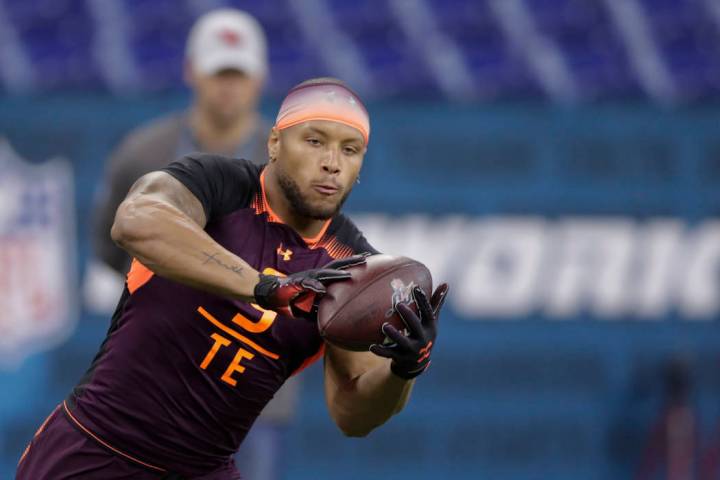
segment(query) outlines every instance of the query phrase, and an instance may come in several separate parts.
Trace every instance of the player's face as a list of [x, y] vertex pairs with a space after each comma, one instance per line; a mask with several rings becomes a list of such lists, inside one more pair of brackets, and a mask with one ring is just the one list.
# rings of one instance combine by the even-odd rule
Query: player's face
[[190, 68], [188, 82], [194, 91], [196, 105], [210, 116], [213, 122], [220, 126], [229, 125], [255, 110], [262, 90], [262, 79], [250, 76], [240, 71], [233, 69], [226, 69], [212, 75], [205, 75], [195, 72]]
[[278, 132], [274, 130], [271, 134], [269, 144], [271, 159], [275, 164], [279, 184], [292, 209], [297, 214], [304, 217], [324, 220], [332, 217], [338, 212], [351, 190], [358, 177], [366, 149], [364, 139], [358, 130], [337, 122], [316, 120], [305, 122]]

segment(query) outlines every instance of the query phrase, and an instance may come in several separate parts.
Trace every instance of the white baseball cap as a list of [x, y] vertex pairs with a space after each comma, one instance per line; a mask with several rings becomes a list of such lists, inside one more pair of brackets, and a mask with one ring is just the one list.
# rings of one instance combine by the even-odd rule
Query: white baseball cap
[[186, 50], [186, 57], [194, 68], [201, 73], [208, 75], [214, 74], [224, 69], [236, 69], [253, 76], [266, 76], [268, 65], [266, 39], [262, 27], [254, 17], [242, 11], [228, 8], [224, 8], [211, 11], [203, 15], [196, 21], [191, 30], [188, 38]]

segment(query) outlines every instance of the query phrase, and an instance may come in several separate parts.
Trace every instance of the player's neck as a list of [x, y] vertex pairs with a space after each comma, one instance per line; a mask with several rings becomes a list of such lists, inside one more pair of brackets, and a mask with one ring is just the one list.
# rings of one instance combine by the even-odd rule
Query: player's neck
[[288, 201], [283, 193], [271, 168], [266, 168], [264, 181], [265, 197], [268, 204], [273, 213], [284, 223], [292, 228], [302, 237], [306, 239], [311, 238], [315, 238], [321, 231], [326, 224], [326, 220], [319, 220], [297, 215], [291, 209]]
[[258, 117], [255, 111], [247, 115], [241, 115], [234, 121], [227, 123], [218, 122], [206, 111], [196, 106], [191, 109], [189, 117], [190, 126], [195, 140], [203, 151], [212, 153], [233, 154], [241, 144], [245, 142], [257, 125]]

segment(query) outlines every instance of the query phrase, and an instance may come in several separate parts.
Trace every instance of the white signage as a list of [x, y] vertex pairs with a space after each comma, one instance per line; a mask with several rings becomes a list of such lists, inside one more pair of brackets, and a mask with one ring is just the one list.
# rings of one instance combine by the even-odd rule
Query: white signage
[[353, 217], [372, 245], [384, 253], [409, 256], [425, 263], [432, 272], [435, 284], [442, 280], [452, 282], [448, 302], [458, 314], [473, 320], [518, 318], [539, 314], [551, 319], [577, 318], [651, 320], [676, 315], [685, 320], [716, 320], [720, 311], [720, 219], [708, 219], [693, 226], [674, 218], [654, 218], [640, 221], [631, 217], [568, 217], [551, 220], [543, 217], [502, 216], [494, 217], [448, 216], [444, 217], [414, 216], [359, 215]]
[[70, 332], [76, 321], [75, 227], [73, 205], [72, 169], [67, 161], [55, 159], [36, 166], [25, 162], [0, 137], [0, 368], [5, 369], [17, 366], [27, 356], [64, 340]]

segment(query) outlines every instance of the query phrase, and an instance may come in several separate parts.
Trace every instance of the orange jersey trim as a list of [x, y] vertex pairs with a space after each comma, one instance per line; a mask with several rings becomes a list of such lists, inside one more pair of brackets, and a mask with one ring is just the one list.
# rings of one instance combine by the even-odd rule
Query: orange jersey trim
[[302, 364], [294, 371], [292, 372], [291, 376], [297, 375], [306, 368], [314, 363], [324, 354], [325, 350], [325, 345], [323, 342], [320, 347], [316, 353], [310, 357], [304, 360]]
[[57, 405], [53, 410], [47, 417], [40, 426], [35, 433], [23, 452], [19, 460], [17, 465], [19, 466], [22, 462], [26, 456], [30, 449], [32, 443], [45, 429], [48, 423], [53, 416], [59, 409], [61, 405]]
[[345, 258], [350, 256], [354, 253], [351, 247], [342, 243], [334, 236], [330, 236], [325, 238], [321, 241], [316, 244], [314, 248], [324, 248], [331, 257], [335, 259], [341, 258]]
[[151, 270], [134, 258], [133, 258], [130, 270], [127, 275], [127, 283], [129, 292], [132, 294], [150, 280], [154, 274]]
[[167, 470], [142, 461], [130, 455], [125, 453], [102, 440], [78, 421], [76, 417], [74, 417], [68, 408], [66, 402], [63, 400], [63, 407], [65, 412], [68, 416], [80, 429], [97, 442], [113, 452], [138, 464], [159, 472], [166, 472]]
[[267, 350], [251, 340], [234, 330], [228, 327], [221, 322], [208, 312], [202, 307], [198, 307], [197, 311], [210, 322], [228, 334], [264, 355], [276, 360], [279, 359], [279, 355]]

